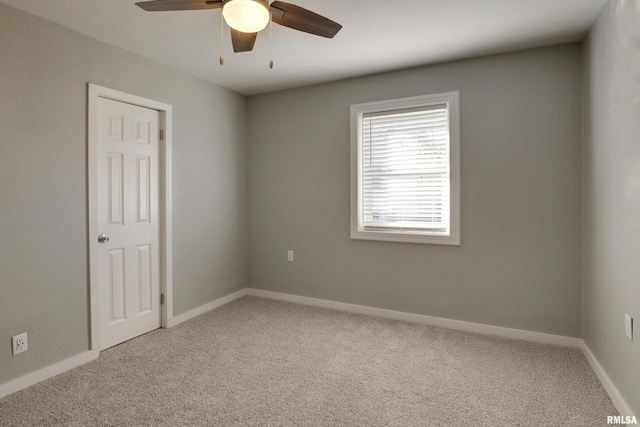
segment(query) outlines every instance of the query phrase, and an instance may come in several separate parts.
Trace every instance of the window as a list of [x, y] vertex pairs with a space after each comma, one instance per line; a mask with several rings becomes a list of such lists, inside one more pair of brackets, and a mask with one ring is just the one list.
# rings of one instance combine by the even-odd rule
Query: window
[[351, 105], [351, 174], [352, 178], [351, 239], [361, 239], [451, 245], [460, 245], [459, 114], [459, 92], [441, 94], [362, 104]]

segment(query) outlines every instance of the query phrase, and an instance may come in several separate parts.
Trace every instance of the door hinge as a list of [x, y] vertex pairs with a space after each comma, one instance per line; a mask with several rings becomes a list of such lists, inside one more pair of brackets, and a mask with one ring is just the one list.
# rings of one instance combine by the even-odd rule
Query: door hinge
[[162, 129], [160, 129], [159, 134], [159, 138], [160, 140], [164, 140], [164, 130]]
[[164, 305], [165, 301], [165, 294], [163, 293], [161, 293], [160, 300], [160, 304], [163, 305]]

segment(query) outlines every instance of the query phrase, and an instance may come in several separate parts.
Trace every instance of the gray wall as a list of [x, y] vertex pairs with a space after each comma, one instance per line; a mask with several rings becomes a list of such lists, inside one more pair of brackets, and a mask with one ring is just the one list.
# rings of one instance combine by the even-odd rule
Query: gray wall
[[[88, 349], [87, 209], [86, 190], [86, 84], [90, 82], [171, 104], [174, 108], [173, 195], [174, 263], [174, 313], [178, 314], [245, 287], [247, 283], [246, 220], [246, 98], [222, 88], [160, 65], [128, 52], [96, 41], [0, 3], [0, 384]], [[10, 337], [25, 330], [29, 335], [29, 352], [11, 357]]]
[[[455, 62], [251, 97], [249, 101], [249, 285], [255, 288], [395, 310], [577, 337], [580, 327], [581, 179], [581, 78], [579, 45], [573, 44]], [[462, 198], [462, 247], [456, 247], [349, 240], [349, 104], [451, 91], [460, 90], [461, 102]], [[295, 250], [295, 262], [287, 263], [286, 250]]]
[[[584, 133], [583, 270], [582, 333], [584, 340], [617, 387], [636, 415], [640, 416], [640, 307], [640, 34], [640, 6], [637, 2], [612, 0], [605, 6], [583, 45], [584, 95]], [[630, 342], [625, 336], [624, 313], [633, 316], [636, 323], [635, 340]]]

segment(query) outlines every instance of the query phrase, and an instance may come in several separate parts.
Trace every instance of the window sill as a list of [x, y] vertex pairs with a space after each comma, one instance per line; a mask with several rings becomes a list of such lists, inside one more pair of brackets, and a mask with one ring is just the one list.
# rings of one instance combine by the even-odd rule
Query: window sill
[[370, 231], [352, 230], [351, 235], [351, 240], [367, 240], [374, 241], [395, 242], [421, 244], [443, 245], [452, 246], [461, 246], [459, 236], [449, 235], [445, 235], [434, 233], [408, 233], [384, 231]]

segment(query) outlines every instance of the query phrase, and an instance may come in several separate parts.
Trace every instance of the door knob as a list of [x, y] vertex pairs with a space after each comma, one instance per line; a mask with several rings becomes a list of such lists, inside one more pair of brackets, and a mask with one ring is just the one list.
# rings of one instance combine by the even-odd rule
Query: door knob
[[105, 243], [109, 242], [109, 236], [105, 235], [106, 234], [102, 234], [98, 236], [98, 242], [102, 244]]

